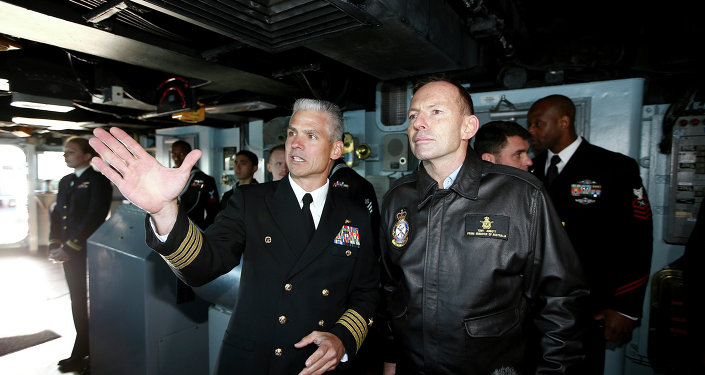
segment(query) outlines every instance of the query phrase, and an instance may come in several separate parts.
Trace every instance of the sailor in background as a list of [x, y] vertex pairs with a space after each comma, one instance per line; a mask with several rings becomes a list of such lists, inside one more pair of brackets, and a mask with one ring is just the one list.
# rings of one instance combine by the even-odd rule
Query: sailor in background
[[51, 222], [49, 238], [49, 256], [52, 261], [62, 263], [70, 295], [72, 311], [76, 333], [76, 337], [70, 358], [69, 357], [58, 362], [60, 372], [81, 371], [87, 374], [86, 368], [88, 364], [89, 348], [89, 327], [87, 297], [87, 259], [86, 244], [87, 238], [95, 232], [105, 220], [110, 208], [112, 197], [112, 187], [109, 180], [90, 166], [91, 158], [97, 155], [86, 139], [78, 137], [70, 137], [64, 145], [64, 156], [67, 167], [74, 168], [74, 172], [61, 178], [55, 207], [51, 214]]
[[[188, 182], [179, 196], [179, 202], [192, 221], [202, 229], [205, 229], [212, 224], [220, 209], [218, 198], [219, 196], [214, 178], [204, 173], [198, 168], [195, 165], [191, 170]], [[171, 155], [174, 162], [175, 168], [179, 168], [183, 162], [185, 157], [192, 149], [190, 144], [182, 140], [178, 140], [172, 144], [172, 148]]]
[[588, 352], [586, 363], [590, 366], [589, 374], [603, 374], [605, 340], [618, 343], [627, 342], [642, 312], [642, 307], [650, 270], [652, 250], [652, 214], [636, 161], [624, 155], [595, 146], [575, 133], [575, 105], [569, 98], [561, 95], [552, 95], [534, 102], [528, 114], [529, 129], [534, 147], [539, 151], [546, 150], [533, 158], [534, 174], [545, 183], [548, 192], [582, 264], [590, 289], [590, 313], [594, 320], [592, 330], [586, 337], [585, 345]]

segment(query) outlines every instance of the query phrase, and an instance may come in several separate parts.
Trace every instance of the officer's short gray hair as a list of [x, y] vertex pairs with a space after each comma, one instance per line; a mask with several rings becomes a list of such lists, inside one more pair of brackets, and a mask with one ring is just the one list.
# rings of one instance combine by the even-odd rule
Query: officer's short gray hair
[[300, 98], [295, 101], [292, 112], [292, 117], [296, 112], [300, 110], [326, 113], [329, 118], [328, 123], [330, 127], [329, 130], [330, 143], [337, 141], [342, 140], [344, 130], [343, 127], [343, 119], [342, 112], [339, 107], [335, 104], [324, 100], [304, 98]]

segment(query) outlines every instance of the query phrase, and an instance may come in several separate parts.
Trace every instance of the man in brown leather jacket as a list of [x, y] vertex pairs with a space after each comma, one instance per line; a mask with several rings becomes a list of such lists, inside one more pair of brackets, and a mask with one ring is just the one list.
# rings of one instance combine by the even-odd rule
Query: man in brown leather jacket
[[410, 105], [408, 134], [412, 151], [422, 163], [418, 171], [397, 181], [384, 198], [381, 213], [382, 228], [381, 243], [386, 272], [383, 284], [387, 296], [386, 307], [394, 343], [390, 343], [385, 374], [501, 374], [522, 373], [561, 374], [578, 372], [583, 358], [580, 337], [584, 318], [583, 301], [588, 292], [577, 258], [541, 183], [529, 173], [513, 168], [482, 161], [467, 145], [478, 129], [478, 119], [473, 114], [472, 101], [462, 86], [443, 80], [435, 80], [420, 86], [415, 92]]

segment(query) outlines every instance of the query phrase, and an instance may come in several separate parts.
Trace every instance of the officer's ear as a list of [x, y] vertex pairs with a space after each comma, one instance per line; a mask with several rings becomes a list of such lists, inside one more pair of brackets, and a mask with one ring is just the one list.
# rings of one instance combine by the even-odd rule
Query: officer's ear
[[494, 154], [488, 153], [483, 153], [481, 156], [482, 160], [488, 161], [494, 163], [496, 163], [496, 158]]
[[332, 146], [330, 154], [330, 158], [333, 160], [336, 160], [342, 156], [343, 152], [344, 146], [343, 142], [340, 140], [339, 141], [335, 141]]
[[463, 126], [461, 132], [461, 139], [468, 140], [474, 137], [479, 128], [479, 119], [474, 115], [464, 115], [463, 120]]

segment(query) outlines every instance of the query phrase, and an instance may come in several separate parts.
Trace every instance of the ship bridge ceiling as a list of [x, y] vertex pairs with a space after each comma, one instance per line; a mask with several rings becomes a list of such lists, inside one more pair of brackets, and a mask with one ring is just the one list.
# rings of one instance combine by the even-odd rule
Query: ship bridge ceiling
[[[213, 127], [228, 127], [256, 119], [266, 120], [288, 114], [295, 97], [315, 97], [335, 102], [345, 110], [358, 109], [375, 110], [375, 86], [381, 81], [404, 82], [431, 74], [442, 74], [468, 84], [472, 92], [638, 77], [647, 78], [647, 103], [669, 103], [685, 88], [702, 83], [702, 55], [693, 41], [702, 40], [703, 30], [696, 13], [688, 10], [689, 3], [674, 1], [647, 8], [643, 3], [598, 1], [582, 4], [554, 0], [538, 2], [522, 0], [163, 0], [12, 0], [0, 2], [0, 75], [0, 107], [0, 128], [3, 134], [19, 129], [45, 131], [51, 126], [21, 123], [12, 119], [47, 118], [61, 121], [66, 131], [84, 131], [109, 124], [148, 130], [185, 124], [172, 118], [173, 113], [186, 113], [180, 118]], [[73, 111], [62, 113], [9, 105], [24, 98], [73, 106]], [[185, 111], [202, 107], [203, 113]]]

